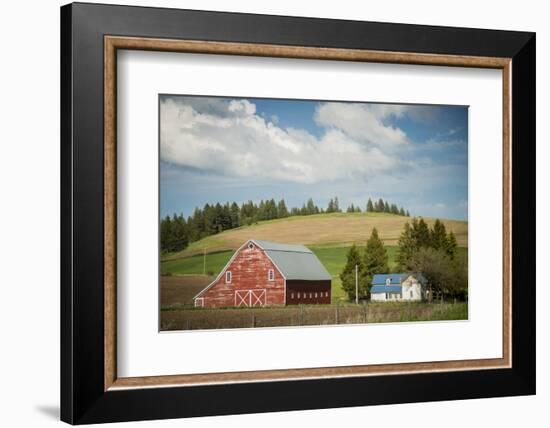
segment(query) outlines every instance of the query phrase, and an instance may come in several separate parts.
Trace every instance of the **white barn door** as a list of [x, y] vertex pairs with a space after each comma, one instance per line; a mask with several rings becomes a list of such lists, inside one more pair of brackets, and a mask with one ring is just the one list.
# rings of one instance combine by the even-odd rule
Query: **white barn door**
[[266, 306], [266, 292], [265, 288], [260, 290], [235, 290], [235, 306], [244, 306], [248, 307], [261, 306]]

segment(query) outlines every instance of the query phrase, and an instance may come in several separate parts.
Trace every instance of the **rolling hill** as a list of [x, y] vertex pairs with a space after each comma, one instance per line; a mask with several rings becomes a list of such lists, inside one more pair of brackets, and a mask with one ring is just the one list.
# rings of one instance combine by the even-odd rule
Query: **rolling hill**
[[[296, 216], [280, 219], [260, 222], [250, 226], [244, 226], [213, 235], [192, 243], [183, 251], [164, 256], [163, 260], [186, 258], [198, 254], [219, 252], [236, 249], [249, 239], [256, 239], [267, 240], [285, 243], [297, 243], [309, 246], [348, 246], [354, 243], [363, 245], [370, 235], [373, 227], [377, 228], [381, 238], [386, 246], [395, 246], [406, 222], [412, 218], [390, 214], [389, 213], [336, 213], [305, 216]], [[459, 246], [466, 247], [468, 240], [468, 222], [462, 221], [441, 219], [448, 231], [454, 231]], [[424, 218], [430, 227], [436, 219], [430, 218]]]

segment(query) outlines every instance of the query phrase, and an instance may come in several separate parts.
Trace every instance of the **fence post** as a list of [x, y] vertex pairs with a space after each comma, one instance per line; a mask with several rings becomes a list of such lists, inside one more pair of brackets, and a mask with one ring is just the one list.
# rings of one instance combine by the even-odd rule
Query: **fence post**
[[188, 330], [192, 329], [189, 327], [191, 327], [191, 323], [190, 319], [187, 319], [186, 322], [186, 329]]
[[254, 313], [252, 313], [252, 328], [255, 328], [256, 324], [256, 318]]
[[335, 323], [338, 324], [339, 324], [339, 302], [336, 303], [335, 314]]
[[304, 325], [304, 310], [303, 305], [300, 305], [300, 325]]
[[367, 308], [367, 304], [365, 301], [364, 306], [364, 323], [367, 323], [368, 317]]

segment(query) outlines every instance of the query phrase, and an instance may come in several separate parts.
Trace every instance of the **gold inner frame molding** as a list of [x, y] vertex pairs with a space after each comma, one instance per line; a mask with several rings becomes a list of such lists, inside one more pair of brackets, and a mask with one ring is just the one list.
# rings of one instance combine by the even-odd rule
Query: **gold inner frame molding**
[[[104, 36], [104, 43], [104, 363], [104, 391], [115, 389], [248, 382], [385, 375], [412, 373], [505, 368], [511, 367], [511, 273], [511, 186], [512, 182], [511, 153], [511, 58], [505, 58], [373, 51], [365, 50], [240, 43], [109, 36]], [[503, 118], [503, 255], [503, 314], [502, 327], [503, 341], [502, 358], [352, 366], [197, 374], [119, 378], [117, 374], [116, 341], [117, 328], [116, 313], [116, 247], [117, 154], [116, 145], [117, 113], [116, 109], [117, 75], [117, 49], [209, 54], [368, 62], [502, 69]]]

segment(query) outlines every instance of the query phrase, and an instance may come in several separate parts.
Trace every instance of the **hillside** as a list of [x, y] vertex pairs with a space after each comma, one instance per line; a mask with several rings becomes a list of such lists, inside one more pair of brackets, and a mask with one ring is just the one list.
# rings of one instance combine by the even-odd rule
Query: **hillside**
[[[165, 256], [163, 260], [173, 259], [192, 256], [203, 252], [210, 253], [236, 249], [249, 239], [256, 239], [267, 240], [285, 243], [298, 243], [306, 245], [339, 246], [347, 246], [353, 243], [363, 244], [368, 238], [373, 227], [377, 228], [380, 236], [386, 245], [390, 246], [397, 245], [398, 239], [406, 222], [412, 218], [390, 214], [389, 213], [342, 213], [322, 214], [306, 216], [295, 216], [282, 219], [260, 222], [250, 226], [244, 226], [207, 237], [199, 241], [193, 243], [183, 251]], [[448, 231], [454, 231], [459, 246], [467, 247], [468, 237], [468, 222], [462, 221], [441, 219]], [[425, 218], [430, 227], [436, 219]]]

